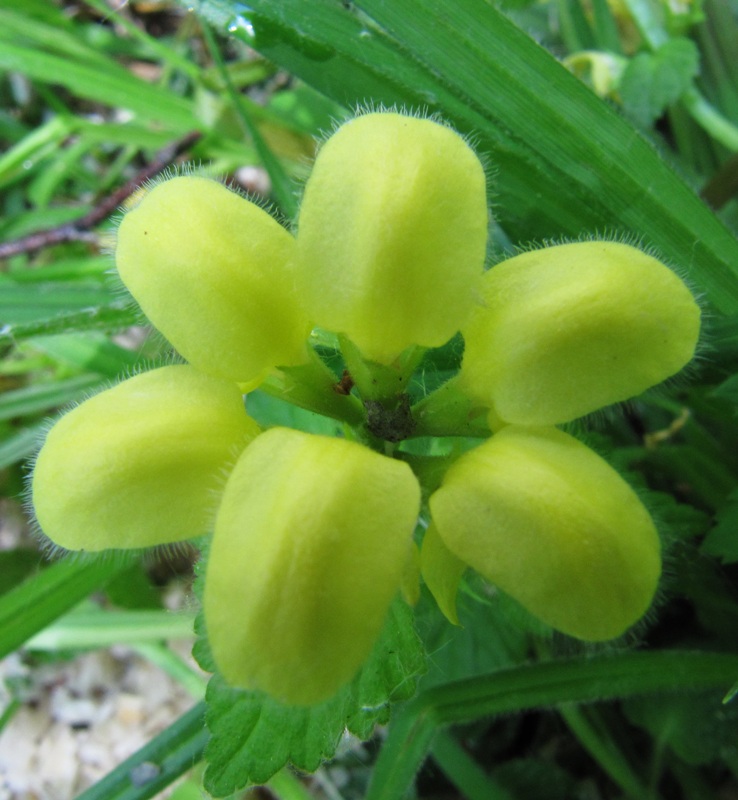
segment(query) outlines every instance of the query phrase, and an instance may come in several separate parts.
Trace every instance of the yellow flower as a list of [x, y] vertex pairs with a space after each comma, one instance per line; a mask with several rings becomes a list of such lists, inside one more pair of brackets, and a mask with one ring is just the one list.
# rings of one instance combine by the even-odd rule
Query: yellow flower
[[[263, 690], [285, 702], [309, 705], [328, 698], [352, 678], [368, 655], [397, 590], [413, 596], [418, 554], [412, 539], [420, 507], [420, 484], [407, 464], [355, 442], [278, 428], [263, 433], [245, 411], [241, 393], [278, 368], [288, 371], [283, 395], [331, 411], [338, 396], [354, 403], [341, 421], [355, 425], [356, 409], [366, 409], [365, 427], [352, 433], [358, 440], [395, 442], [411, 434], [414, 424], [404, 375], [392, 372], [407, 348], [441, 346], [460, 329], [467, 343], [458, 386], [468, 394], [460, 405], [488, 410], [498, 434], [454, 463], [430, 499], [431, 522], [420, 558], [423, 574], [446, 614], [455, 621], [455, 588], [468, 564], [551, 625], [576, 637], [597, 640], [618, 636], [645, 613], [661, 574], [659, 544], [652, 521], [634, 492], [594, 452], [552, 426], [638, 393], [678, 371], [694, 354], [700, 312], [683, 283], [658, 261], [624, 245], [594, 242], [556, 247], [519, 255], [483, 274], [487, 224], [484, 170], [465, 140], [442, 124], [394, 113], [373, 113], [348, 122], [322, 147], [303, 199], [296, 238], [258, 207], [207, 178], [174, 177], [147, 192], [121, 224], [116, 255], [120, 276], [151, 320], [189, 363], [137, 375], [79, 405], [52, 426], [38, 457], [31, 487], [39, 525], [62, 548], [85, 550], [146, 547], [190, 538], [214, 529], [203, 596], [206, 627], [217, 666], [232, 685]], [[346, 397], [354, 378], [316, 377], [306, 344], [312, 322], [346, 338], [346, 350], [359, 348], [364, 385], [383, 384], [376, 396]]]
[[216, 520], [207, 572], [204, 602], [209, 642], [222, 674], [232, 685], [262, 689], [287, 703], [310, 704], [326, 699], [353, 676], [372, 649], [392, 600], [400, 588], [406, 563], [412, 556], [412, 539], [420, 504], [420, 487], [409, 466], [351, 442], [276, 428], [265, 433], [244, 451], [228, 482]]
[[291, 264], [295, 248], [294, 238], [265, 211], [212, 179], [182, 175], [159, 184], [144, 195], [142, 200], [123, 219], [117, 236], [116, 263], [120, 276], [149, 319], [190, 364], [209, 374], [255, 386], [273, 367], [300, 364], [306, 360], [305, 342], [310, 329], [300, 305]]
[[33, 507], [42, 530], [57, 545], [72, 550], [97, 551], [112, 548], [138, 548], [179, 541], [201, 535], [208, 530], [214, 510], [213, 499], [221, 481], [220, 472], [259, 431], [257, 424], [245, 413], [241, 394], [235, 384], [197, 372], [188, 365], [164, 367], [138, 375], [93, 397], [63, 416], [51, 429], [36, 461], [32, 484]]
[[[456, 558], [472, 567], [517, 600], [532, 613], [555, 628], [577, 638], [592, 641], [616, 638], [646, 612], [656, 591], [661, 570], [659, 538], [651, 518], [633, 490], [603, 459], [572, 437], [554, 428], [528, 428], [508, 425], [486, 443], [462, 456], [450, 469], [430, 501], [431, 513], [442, 541]], [[440, 576], [459, 574], [458, 564], [452, 563]], [[455, 595], [455, 587], [441, 587], [441, 598]]]
[[297, 240], [297, 258], [302, 291], [312, 320], [319, 326], [347, 335], [368, 360], [388, 364], [411, 345], [441, 346], [457, 332], [470, 313], [485, 259], [488, 219], [484, 170], [475, 154], [458, 134], [434, 121], [393, 113], [374, 113], [358, 117], [341, 127], [322, 147], [308, 181], [300, 209]]
[[527, 425], [552, 425], [568, 422], [605, 406], [633, 397], [678, 372], [693, 357], [700, 332], [700, 309], [686, 285], [661, 262], [635, 248], [621, 243], [592, 241], [555, 246], [527, 252], [496, 265], [483, 276], [482, 301], [462, 331], [466, 343], [460, 379], [465, 390], [482, 405], [490, 407], [503, 422]]

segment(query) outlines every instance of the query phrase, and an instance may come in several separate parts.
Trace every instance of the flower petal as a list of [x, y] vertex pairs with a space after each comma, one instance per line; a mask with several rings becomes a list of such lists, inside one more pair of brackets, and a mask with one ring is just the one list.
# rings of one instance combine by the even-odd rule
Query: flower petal
[[329, 697], [354, 676], [378, 636], [391, 601], [401, 585], [420, 502], [419, 484], [406, 464], [385, 457], [355, 443], [275, 427], [261, 436], [245, 450], [228, 481], [218, 515], [207, 568], [204, 605], [208, 636], [216, 663], [227, 681], [235, 686], [262, 689], [281, 701], [308, 706]]
[[601, 407], [633, 397], [678, 372], [694, 355], [700, 328], [700, 309], [684, 283], [661, 262], [633, 247], [613, 242], [581, 242], [531, 251], [502, 262], [484, 275], [483, 305], [476, 309], [468, 325], [462, 329], [466, 345], [462, 367], [463, 384], [480, 403], [493, 406], [498, 415], [509, 423], [538, 425], [559, 424], [580, 417]]
[[224, 467], [249, 440], [259, 433], [258, 425], [245, 413], [242, 397], [234, 384], [206, 376], [187, 366], [170, 366], [137, 375], [93, 397], [63, 416], [50, 430], [36, 462], [32, 482], [33, 505], [42, 530], [57, 545], [72, 550], [97, 551], [110, 548], [137, 548], [184, 540], [207, 532], [214, 516], [215, 490], [223, 480]]
[[317, 325], [348, 336], [368, 359], [387, 364], [410, 345], [440, 346], [455, 334], [468, 316], [485, 259], [487, 216], [485, 175], [477, 156], [459, 135], [439, 123], [394, 113], [371, 113], [348, 122], [322, 146], [306, 187], [299, 218], [298, 261], [307, 305]]
[[305, 360], [304, 343], [310, 329], [300, 308], [288, 263], [295, 249], [294, 238], [262, 209], [211, 179], [190, 176], [174, 178], [156, 186], [123, 218], [118, 235], [116, 260], [120, 276], [153, 324], [189, 362], [204, 372], [243, 383], [255, 381], [272, 367], [298, 364]]
[[458, 557], [517, 600], [533, 614], [560, 631], [584, 640], [605, 640], [619, 636], [645, 613], [654, 596], [660, 576], [660, 543], [653, 522], [633, 490], [605, 461], [576, 439], [553, 428], [527, 428], [508, 426], [486, 443], [462, 456], [449, 470], [442, 485], [430, 499], [431, 513], [445, 544]]

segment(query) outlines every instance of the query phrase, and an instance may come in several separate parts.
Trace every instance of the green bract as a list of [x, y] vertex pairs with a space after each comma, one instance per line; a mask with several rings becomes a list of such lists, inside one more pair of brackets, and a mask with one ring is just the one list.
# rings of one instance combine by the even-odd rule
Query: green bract
[[471, 310], [485, 258], [488, 219], [484, 169], [471, 149], [457, 133], [435, 122], [392, 113], [363, 115], [345, 125], [322, 146], [305, 190], [299, 217], [297, 248], [301, 284], [311, 318], [317, 325], [347, 335], [369, 360], [388, 364], [410, 345], [441, 346], [457, 332]]
[[559, 424], [637, 395], [679, 371], [693, 357], [700, 330], [700, 308], [683, 282], [661, 262], [633, 247], [619, 243], [589, 241], [529, 251], [498, 264], [483, 276], [482, 300], [463, 331], [466, 346], [462, 368], [463, 385], [480, 403], [490, 406], [504, 422], [531, 425]]
[[305, 315], [299, 309], [293, 275], [288, 265], [296, 247], [293, 237], [264, 210], [206, 177], [177, 177], [155, 186], [123, 219], [119, 231], [115, 258], [120, 276], [150, 320], [191, 364], [207, 373], [244, 383], [257, 382], [276, 365], [292, 365], [305, 361], [305, 340], [309, 331]]
[[[149, 546], [197, 536], [215, 524], [204, 589], [204, 613], [215, 664], [232, 685], [260, 689], [290, 704], [313, 704], [328, 698], [353, 677], [370, 651], [399, 588], [412, 601], [417, 595], [417, 549], [411, 537], [418, 520], [421, 489], [407, 462], [420, 465], [432, 517], [419, 558], [422, 571], [443, 612], [456, 622], [455, 593], [463, 572], [470, 565], [556, 629], [588, 641], [618, 637], [647, 611], [660, 576], [660, 548], [653, 522], [636, 495], [601, 457], [552, 426], [639, 393], [678, 371], [693, 355], [699, 331], [699, 309], [685, 285], [659, 261], [625, 244], [591, 242], [547, 248], [517, 256], [483, 274], [487, 224], [484, 170], [462, 138], [441, 124], [396, 113], [369, 113], [346, 124], [323, 146], [306, 187], [296, 239], [258, 207], [207, 178], [174, 177], [149, 191], [121, 223], [116, 257], [121, 278], [153, 322], [189, 362], [136, 376], [82, 403], [51, 428], [36, 464], [31, 490], [40, 526], [54, 542], [69, 549], [92, 550]], [[269, 375], [268, 391], [340, 420], [348, 442], [279, 428], [262, 433], [244, 409], [241, 393]], [[467, 344], [460, 374], [414, 407], [406, 390], [417, 352], [408, 348], [440, 346], [461, 329]], [[479, 435], [488, 414], [495, 436], [455, 461], [397, 455], [396, 444], [424, 427], [424, 435]], [[309, 321], [339, 335], [348, 374], [332, 373], [308, 347]]]
[[408, 466], [350, 442], [276, 428], [263, 434], [245, 451], [229, 479], [216, 520], [207, 573], [204, 604], [211, 650], [225, 678], [235, 686], [261, 689], [288, 703], [311, 704], [328, 698], [352, 677], [369, 653], [401, 583], [405, 563], [411, 556], [412, 537], [420, 504], [419, 484]]

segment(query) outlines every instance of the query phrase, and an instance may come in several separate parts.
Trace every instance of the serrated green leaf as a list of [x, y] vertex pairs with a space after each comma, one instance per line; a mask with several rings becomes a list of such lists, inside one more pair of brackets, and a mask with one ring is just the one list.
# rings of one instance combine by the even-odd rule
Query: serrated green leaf
[[[315, 771], [323, 761], [331, 758], [346, 727], [359, 737], [368, 738], [374, 726], [388, 721], [391, 703], [407, 699], [415, 692], [415, 679], [425, 666], [422, 647], [413, 627], [411, 611], [403, 601], [397, 600], [391, 608], [382, 634], [369, 658], [353, 681], [330, 700], [310, 708], [286, 706], [259, 692], [249, 692], [228, 687], [217, 673], [210, 681], [206, 697], [208, 704], [207, 723], [211, 736], [206, 755], [205, 785], [209, 792], [218, 797], [226, 796], [246, 785], [264, 783], [287, 763], [307, 772]], [[200, 646], [198, 656], [209, 663], [206, 651]]]
[[696, 45], [692, 41], [681, 38], [668, 41], [652, 53], [640, 53], [630, 60], [623, 74], [619, 88], [624, 108], [630, 117], [638, 124], [644, 127], [650, 126], [673, 103], [688, 89], [699, 68], [699, 56]]

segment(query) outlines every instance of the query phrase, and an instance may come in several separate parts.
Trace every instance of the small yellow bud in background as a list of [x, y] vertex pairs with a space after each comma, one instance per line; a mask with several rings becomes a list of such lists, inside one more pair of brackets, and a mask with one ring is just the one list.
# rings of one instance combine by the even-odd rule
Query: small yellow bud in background
[[621, 635], [648, 610], [660, 578], [660, 543], [653, 521], [633, 490], [603, 459], [573, 437], [553, 428], [528, 428], [508, 426], [454, 463], [430, 501], [431, 514], [445, 545], [459, 558], [520, 602], [526, 609], [556, 629], [585, 641], [607, 640]]
[[186, 365], [165, 367], [137, 375], [89, 399], [63, 416], [50, 430], [36, 462], [32, 482], [33, 504], [41, 529], [55, 544], [70, 550], [97, 551], [107, 549], [148, 547], [187, 539], [208, 532], [217, 502], [215, 491], [223, 480], [223, 469], [260, 429], [245, 412], [242, 397], [235, 384], [207, 376]]
[[346, 123], [321, 148], [304, 193], [298, 225], [298, 260], [302, 289], [311, 318], [319, 326], [348, 336], [368, 360], [388, 364], [410, 345], [441, 346], [457, 332], [468, 316], [484, 264], [488, 222], [484, 171], [476, 155], [459, 135], [439, 123], [394, 113], [370, 113]]
[[228, 481], [216, 521], [205, 584], [204, 607], [208, 636], [215, 661], [226, 680], [234, 686], [262, 690], [290, 704], [310, 705], [328, 698], [353, 677], [370, 651], [379, 634], [391, 601], [402, 585], [420, 502], [420, 487], [408, 466], [353, 443], [276, 427], [257, 438], [243, 453]]
[[116, 261], [120, 276], [150, 320], [188, 362], [204, 372], [245, 384], [258, 382], [272, 367], [299, 364], [305, 360], [305, 340], [309, 332], [306, 316], [299, 307], [292, 273], [288, 264], [293, 255], [295, 243], [292, 235], [260, 208], [212, 179], [183, 175], [155, 186], [124, 218], [119, 228]]
[[463, 329], [465, 349], [461, 375], [462, 386], [481, 404], [491, 406], [502, 420], [514, 424], [544, 425], [565, 423], [607, 405], [633, 397], [680, 371], [694, 355], [700, 328], [700, 309], [686, 285], [660, 261], [629, 245], [594, 241], [555, 246], [527, 252], [498, 264], [483, 276], [483, 302]]

